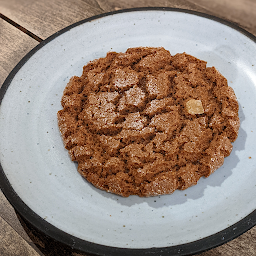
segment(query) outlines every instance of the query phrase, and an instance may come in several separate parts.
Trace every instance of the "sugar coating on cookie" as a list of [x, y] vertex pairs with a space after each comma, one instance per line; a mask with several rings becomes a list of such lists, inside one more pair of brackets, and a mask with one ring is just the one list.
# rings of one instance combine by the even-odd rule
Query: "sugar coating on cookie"
[[183, 190], [196, 184], [202, 176], [207, 177], [224, 164], [224, 157], [229, 156], [232, 150], [232, 143], [237, 139], [240, 123], [238, 112], [238, 103], [233, 89], [227, 84], [227, 80], [213, 67], [206, 67], [206, 62], [185, 53], [173, 55], [162, 47], [138, 47], [129, 49], [124, 53], [109, 52], [105, 58], [101, 58], [88, 63], [83, 69], [82, 77], [75, 76], [71, 78], [64, 91], [61, 102], [63, 109], [59, 111], [57, 115], [59, 128], [65, 147], [68, 151], [72, 160], [78, 162], [78, 171], [83, 177], [97, 188], [123, 196], [136, 195], [143, 197], [171, 194], [177, 189]]

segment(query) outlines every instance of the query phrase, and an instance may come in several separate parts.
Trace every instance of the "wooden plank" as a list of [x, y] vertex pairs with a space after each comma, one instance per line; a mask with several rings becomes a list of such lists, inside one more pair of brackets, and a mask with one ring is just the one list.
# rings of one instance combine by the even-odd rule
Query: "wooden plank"
[[9, 18], [39, 37], [44, 39], [63, 28], [69, 25], [86, 18], [104, 12], [98, 5], [96, 1], [90, 0], [46, 0], [42, 1], [26, 0], [0, 0], [0, 9], [2, 14]]
[[205, 8], [194, 3], [197, 0], [191, 2], [187, 0], [168, 0], [170, 1], [162, 0], [156, 0], [158, 1], [152, 0], [139, 0], [141, 1], [133, 0], [128, 1], [126, 0], [107, 0], [109, 1], [103, 0], [96, 0], [101, 8], [106, 12], [108, 11], [124, 9], [128, 8], [147, 7], [169, 7], [182, 8], [192, 10], [201, 11], [205, 11]]
[[5, 222], [0, 216], [0, 239], [1, 243], [0, 250], [0, 255], [7, 256], [18, 256], [16, 255], [23, 256], [40, 256], [27, 242], [20, 237], [18, 233], [13, 230], [7, 222]]
[[1, 44], [0, 59], [0, 88], [8, 75], [18, 62], [32, 49], [39, 43], [28, 36], [2, 19], [0, 19], [0, 40]]
[[[40, 255], [42, 254], [35, 244], [40, 245], [42, 245], [41, 241], [39, 241], [33, 238], [33, 240], [30, 238], [33, 236], [29, 236], [27, 232], [25, 231], [18, 218], [15, 211], [11, 205], [5, 197], [1, 190], [0, 191], [0, 221], [2, 218], [2, 224], [6, 226], [8, 223], [8, 227], [9, 232], [16, 233], [15, 238], [19, 243], [16, 244], [18, 245], [25, 242], [27, 245], [31, 246], [34, 251], [35, 251]], [[3, 233], [1, 236], [1, 230], [4, 230], [3, 229], [0, 223], [0, 237], [3, 236], [5, 240], [6, 239], [8, 238], [3, 235]], [[4, 255], [5, 254], [1, 254], [1, 246], [6, 246], [5, 243], [1, 244], [0, 242], [0, 255]]]
[[256, 1], [252, 0], [216, 0], [212, 1], [204, 0], [157, 0], [159, 1], [151, 0], [129, 0], [131, 1], [123, 0], [68, 0], [46, 0], [42, 1], [26, 0], [16, 1], [18, 0], [0, 0], [0, 7], [1, 13], [38, 36], [43, 39], [71, 24], [91, 16], [104, 12], [127, 8], [149, 6], [158, 6], [183, 8], [191, 10], [194, 10], [206, 13], [230, 20], [239, 24], [250, 32], [256, 34], [256, 24], [255, 20], [256, 6]]
[[8, 201], [7, 200], [1, 190], [0, 191], [0, 217], [12, 227], [22, 238], [28, 242], [32, 242], [31, 241], [26, 232], [25, 232], [17, 218], [15, 211]]
[[216, 0], [212, 1], [204, 0], [189, 0], [187, 1], [195, 3], [198, 7], [202, 7], [205, 8], [205, 12], [207, 13], [211, 13], [214, 15], [233, 22], [244, 28], [251, 33], [255, 35], [256, 35], [256, 1], [254, 0]]

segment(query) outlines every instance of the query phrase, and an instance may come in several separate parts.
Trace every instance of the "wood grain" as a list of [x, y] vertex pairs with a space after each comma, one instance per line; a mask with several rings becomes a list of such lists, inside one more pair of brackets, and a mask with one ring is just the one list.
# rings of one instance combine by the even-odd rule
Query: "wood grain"
[[200, 11], [204, 12], [206, 10], [203, 6], [203, 5], [199, 6], [195, 4], [196, 0], [195, 1], [181, 0], [156, 0], [158, 1], [152, 0], [142, 0], [138, 1], [132, 0], [128, 1], [124, 0], [116, 1], [118, 0], [97, 0], [97, 1], [99, 5], [105, 12], [115, 10], [126, 9], [126, 8], [147, 7], [167, 7], [182, 8], [192, 10]]
[[8, 75], [18, 62], [32, 49], [39, 43], [28, 36], [2, 19], [0, 19], [0, 40], [1, 44], [0, 57], [0, 88]]
[[0, 220], [0, 227], [1, 225], [0, 234], [0, 239], [1, 243], [0, 250], [0, 255], [7, 256], [23, 255], [32, 256], [39, 256], [39, 254], [27, 243], [22, 239], [21, 238], [18, 233], [16, 233], [1, 217]]
[[202, 7], [205, 8], [205, 12], [214, 14], [214, 15], [219, 17], [233, 22], [237, 24], [245, 29], [249, 32], [255, 35], [256, 35], [256, 1], [254, 0], [216, 0], [212, 1], [204, 0], [189, 0], [189, 2], [194, 2], [198, 7]]
[[41, 1], [37, 0], [0, 0], [0, 7], [1, 13], [41, 38], [44, 39], [63, 28], [69, 25], [86, 18], [104, 12], [97, 4], [97, 2], [89, 0], [88, 1], [76, 0], [45, 0]]
[[42, 1], [36, 0], [0, 0], [0, 7], [1, 13], [38, 36], [43, 39], [44, 39], [63, 28], [69, 25], [81, 20], [103, 12], [127, 8], [153, 6], [172, 7], [188, 9], [211, 14], [237, 23], [242, 27], [246, 29], [250, 32], [256, 34], [256, 21], [255, 17], [256, 9], [256, 1], [252, 0], [216, 0], [212, 1], [204, 0], [139, 0], [141, 1], [133, 0], [128, 1], [126, 0], [70, 0], [46, 0]]

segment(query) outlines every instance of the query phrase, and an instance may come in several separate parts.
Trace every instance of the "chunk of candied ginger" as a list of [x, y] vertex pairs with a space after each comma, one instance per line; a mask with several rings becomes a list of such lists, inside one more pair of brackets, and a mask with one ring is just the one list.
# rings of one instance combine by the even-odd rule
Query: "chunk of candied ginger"
[[201, 100], [198, 100], [192, 99], [186, 102], [186, 109], [188, 113], [193, 115], [198, 114], [203, 114], [204, 112], [204, 110]]

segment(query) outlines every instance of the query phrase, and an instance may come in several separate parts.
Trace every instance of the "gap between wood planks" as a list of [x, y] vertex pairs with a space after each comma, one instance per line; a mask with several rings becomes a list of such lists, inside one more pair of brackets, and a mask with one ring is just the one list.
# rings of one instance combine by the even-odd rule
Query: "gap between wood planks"
[[39, 42], [42, 42], [43, 40], [43, 39], [34, 34], [25, 28], [21, 26], [15, 22], [4, 15], [0, 13], [0, 18], [1, 18], [7, 22], [23, 32], [34, 39]]

